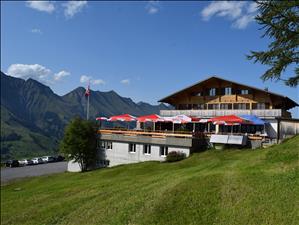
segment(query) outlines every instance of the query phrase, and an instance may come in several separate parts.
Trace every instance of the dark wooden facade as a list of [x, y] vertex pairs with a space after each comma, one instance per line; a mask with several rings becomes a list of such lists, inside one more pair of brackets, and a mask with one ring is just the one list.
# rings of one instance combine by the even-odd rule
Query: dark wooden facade
[[215, 76], [213, 76], [184, 89], [164, 98], [159, 101], [173, 105], [178, 110], [229, 110], [251, 110], [280, 109], [284, 111], [299, 105], [288, 97], [250, 86], [223, 79]]

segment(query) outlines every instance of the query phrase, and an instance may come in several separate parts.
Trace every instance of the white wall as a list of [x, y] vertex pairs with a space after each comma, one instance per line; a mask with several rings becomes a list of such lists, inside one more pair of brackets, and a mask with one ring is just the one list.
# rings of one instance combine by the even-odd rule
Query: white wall
[[[112, 147], [113, 145], [112, 149], [110, 149], [98, 150], [102, 152], [100, 155], [102, 160], [109, 160], [110, 162], [109, 166], [114, 166], [122, 164], [134, 163], [146, 161], [164, 161], [166, 157], [160, 156], [160, 147], [156, 145], [151, 145], [151, 154], [144, 154], [143, 151], [143, 144], [136, 144], [136, 152], [133, 153], [129, 152], [129, 144], [125, 143], [113, 142]], [[168, 153], [172, 151], [180, 151], [186, 154], [187, 158], [190, 154], [190, 149], [186, 148], [172, 147], [168, 147]]]
[[294, 136], [294, 135], [299, 134], [299, 121], [293, 120], [292, 121], [286, 120], [282, 120], [280, 123], [280, 139], [283, 139]]
[[71, 160], [70, 162], [69, 160], [67, 167], [67, 171], [72, 172], [81, 172], [81, 169], [79, 163], [75, 162], [73, 161], [75, 160]]

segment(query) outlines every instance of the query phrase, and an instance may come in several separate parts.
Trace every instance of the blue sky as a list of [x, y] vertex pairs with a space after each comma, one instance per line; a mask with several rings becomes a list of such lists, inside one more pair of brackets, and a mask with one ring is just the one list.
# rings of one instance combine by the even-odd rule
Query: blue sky
[[9, 75], [25, 78], [32, 77], [50, 86], [57, 94], [62, 95], [79, 86], [86, 86], [86, 80], [91, 79], [91, 89], [103, 91], [114, 90], [123, 96], [130, 97], [135, 101], [143, 101], [156, 104], [158, 100], [176, 91], [208, 77], [214, 75], [261, 88], [268, 87], [270, 91], [276, 92], [288, 96], [298, 102], [298, 88], [289, 88], [279, 82], [262, 82], [259, 77], [265, 71], [267, 67], [248, 61], [246, 57], [250, 50], [262, 50], [267, 48], [268, 40], [260, 37], [263, 33], [253, 19], [256, 12], [253, 2], [149, 2], [145, 1], [141, 2], [26, 2], [1, 2], [1, 70]]

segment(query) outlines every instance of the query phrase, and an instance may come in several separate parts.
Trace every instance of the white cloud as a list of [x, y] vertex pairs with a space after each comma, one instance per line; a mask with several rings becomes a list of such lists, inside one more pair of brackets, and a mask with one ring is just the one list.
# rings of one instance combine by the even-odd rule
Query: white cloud
[[222, 1], [216, 1], [218, 2], [213, 2], [203, 9], [201, 13], [203, 19], [205, 20], [209, 20], [212, 16], [216, 15], [217, 16], [227, 16], [233, 18], [235, 18], [241, 15], [243, 5], [247, 3], [246, 2]]
[[61, 80], [62, 78], [70, 75], [70, 72], [63, 70], [59, 72], [54, 74], [54, 80], [57, 81]]
[[36, 10], [45, 12], [50, 13], [52, 13], [55, 9], [55, 8], [54, 4], [50, 1], [28, 1], [27, 0], [26, 5], [29, 7]]
[[160, 5], [158, 1], [149, 1], [145, 8], [148, 14], [154, 14], [158, 13], [160, 9]]
[[130, 83], [130, 79], [124, 79], [119, 82], [125, 85], [129, 85]]
[[93, 79], [92, 76], [82, 75], [80, 78], [80, 83], [87, 83], [89, 82], [94, 85], [105, 85], [106, 83], [104, 80], [100, 79]]
[[254, 18], [257, 12], [257, 5], [255, 2], [251, 2], [251, 3], [243, 1], [244, 2], [232, 1], [214, 1], [216, 2], [211, 2], [208, 6], [204, 8], [201, 12], [202, 19], [206, 21], [210, 20], [213, 16], [223, 17], [228, 18], [228, 19], [233, 21], [232, 27], [239, 29], [243, 29], [247, 27], [247, 26], [250, 22], [254, 21]]
[[72, 18], [73, 16], [79, 12], [87, 5], [87, 1], [69, 1], [66, 3], [62, 5], [65, 7], [64, 11], [64, 15], [68, 18]]
[[38, 34], [42, 34], [42, 31], [41, 30], [37, 28], [34, 28], [30, 30], [32, 31], [30, 32]]
[[258, 4], [256, 2], [252, 2], [252, 4], [251, 2], [247, 10], [248, 13], [256, 13], [257, 9], [258, 10], [257, 6], [258, 8]]
[[70, 75], [70, 73], [66, 71], [63, 70], [57, 73], [53, 74], [53, 72], [49, 69], [42, 65], [36, 64], [11, 64], [7, 70], [7, 74], [14, 77], [21, 78], [26, 80], [29, 78], [31, 78], [43, 83], [48, 84], [52, 84], [56, 81], [60, 81], [63, 77]]
[[83, 75], [80, 77], [80, 82], [82, 83], [86, 83], [90, 81], [92, 78], [91, 76]]
[[95, 79], [97, 80], [92, 80], [92, 84], [97, 85], [103, 85], [107, 83], [103, 80], [101, 79]]
[[41, 65], [37, 64], [31, 64], [33, 65], [25, 64], [14, 64], [10, 65], [7, 71], [7, 74], [11, 76], [25, 79], [32, 78], [36, 79], [40, 81], [46, 81], [51, 74], [52, 73], [51, 70]]
[[232, 25], [234, 28], [241, 29], [245, 29], [249, 23], [253, 21], [255, 16], [256, 15], [249, 14], [247, 14], [241, 17], [236, 20], [235, 21]]

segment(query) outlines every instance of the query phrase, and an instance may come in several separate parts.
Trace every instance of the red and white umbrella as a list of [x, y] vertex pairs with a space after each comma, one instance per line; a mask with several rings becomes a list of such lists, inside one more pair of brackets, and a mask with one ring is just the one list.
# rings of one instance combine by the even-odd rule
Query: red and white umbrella
[[176, 115], [178, 116], [168, 117], [163, 117], [163, 118], [165, 122], [171, 122], [177, 124], [187, 123], [192, 122], [192, 118], [185, 115]]
[[164, 119], [158, 115], [154, 114], [150, 114], [152, 115], [147, 115], [138, 117], [135, 119], [139, 122], [157, 122], [164, 121]]
[[213, 124], [222, 125], [222, 124], [225, 125], [238, 125], [244, 123], [248, 123], [246, 124], [251, 123], [246, 120], [242, 118], [235, 115], [229, 115], [225, 116], [221, 116], [212, 118], [208, 120], [208, 122], [212, 122]]
[[129, 114], [121, 114], [123, 115], [118, 115], [110, 117], [109, 120], [110, 121], [122, 121], [127, 122], [136, 121], [136, 117], [133, 116]]
[[97, 117], [96, 120], [99, 121], [107, 121], [110, 120], [106, 117]]

